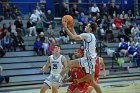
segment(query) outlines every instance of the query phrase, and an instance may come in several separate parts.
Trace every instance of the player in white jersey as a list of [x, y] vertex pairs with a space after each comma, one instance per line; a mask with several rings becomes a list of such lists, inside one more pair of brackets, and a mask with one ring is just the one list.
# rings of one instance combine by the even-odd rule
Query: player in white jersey
[[60, 79], [57, 81], [60, 81], [62, 77], [63, 78], [65, 74], [65, 73], [69, 71], [71, 65], [76, 66], [86, 67], [85, 68], [86, 72], [87, 73], [85, 77], [79, 80], [76, 80], [74, 81], [78, 83], [83, 81], [85, 80], [89, 80], [97, 93], [102, 93], [102, 92], [99, 85], [96, 83], [93, 77], [94, 73], [95, 65], [95, 59], [97, 54], [96, 53], [96, 46], [95, 48], [96, 43], [96, 39], [94, 33], [95, 33], [97, 28], [97, 24], [94, 22], [90, 22], [92, 23], [87, 24], [87, 26], [85, 26], [85, 33], [83, 33], [79, 35], [77, 35], [75, 31], [74, 26], [70, 27], [67, 27], [67, 23], [62, 20], [63, 28], [64, 26], [65, 30], [71, 39], [78, 40], [83, 40], [84, 46], [84, 57], [77, 59], [69, 61], [69, 64], [65, 69], [64, 68], [60, 74]]
[[42, 86], [41, 91], [40, 89], [40, 93], [45, 93], [45, 92], [48, 88], [52, 88], [52, 93], [58, 93], [59, 83], [57, 82], [56, 81], [59, 76], [61, 71], [62, 71], [63, 68], [67, 66], [67, 62], [66, 58], [62, 55], [60, 53], [60, 46], [59, 45], [55, 45], [54, 52], [54, 54], [50, 56], [49, 57], [47, 63], [41, 68], [41, 72], [43, 72], [43, 73], [47, 70], [50, 65], [51, 67], [51, 71], [49, 76], [45, 78], [47, 79], [45, 80], [43, 85]]

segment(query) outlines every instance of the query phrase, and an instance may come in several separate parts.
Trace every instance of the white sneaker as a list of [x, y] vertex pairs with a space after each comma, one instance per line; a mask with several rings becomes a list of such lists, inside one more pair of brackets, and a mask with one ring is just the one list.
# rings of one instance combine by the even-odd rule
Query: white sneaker
[[31, 36], [33, 35], [28, 35]]
[[76, 42], [73, 43], [76, 44]]

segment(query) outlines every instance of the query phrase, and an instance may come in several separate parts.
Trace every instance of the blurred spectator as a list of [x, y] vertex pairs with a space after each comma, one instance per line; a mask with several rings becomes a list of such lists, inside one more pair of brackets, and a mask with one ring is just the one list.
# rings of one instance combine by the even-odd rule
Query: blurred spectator
[[38, 37], [39, 37], [41, 42], [44, 43], [45, 39], [44, 32], [41, 32]]
[[96, 16], [97, 13], [100, 12], [100, 11], [97, 5], [96, 4], [93, 4], [92, 8], [91, 6], [91, 12], [92, 16]]
[[22, 16], [22, 14], [19, 9], [16, 9], [15, 13], [14, 13], [16, 17], [19, 16], [23, 17]]
[[130, 46], [128, 48], [128, 57], [130, 58], [130, 62], [133, 62], [133, 58], [136, 53], [137, 49], [132, 42], [131, 44], [130, 42]]
[[6, 36], [4, 36], [4, 38], [2, 40], [2, 44], [4, 49], [6, 50], [7, 49], [9, 51], [11, 51], [11, 44], [12, 46], [11, 41], [10, 33], [8, 32], [7, 31]]
[[140, 33], [140, 32], [136, 24], [135, 23], [131, 29], [131, 36], [135, 37], [137, 33]]
[[125, 35], [130, 36], [131, 35], [131, 31], [132, 25], [130, 17], [129, 16], [126, 20], [125, 25]]
[[79, 27], [78, 25], [79, 33], [82, 33], [85, 25], [86, 17], [84, 13], [82, 11], [78, 19], [78, 23]]
[[49, 54], [50, 56], [53, 52], [55, 45], [56, 42], [53, 38], [52, 40], [50, 40], [49, 50]]
[[3, 26], [2, 31], [3, 33], [6, 28], [7, 30], [6, 23], [3, 23]]
[[130, 44], [135, 45], [135, 43], [133, 37], [129, 37], [128, 46], [130, 46], [132, 45]]
[[123, 22], [122, 23], [124, 24], [127, 17], [126, 16], [125, 11], [122, 11], [121, 15], [120, 13], [120, 18]]
[[15, 20], [14, 25], [16, 26], [16, 30], [19, 35], [23, 35], [23, 33], [25, 37], [26, 36], [26, 32], [24, 28], [23, 27], [23, 23], [20, 15], [19, 17], [18, 15], [17, 20]]
[[88, 18], [88, 22], [93, 22], [93, 18], [91, 14], [89, 14]]
[[122, 21], [119, 16], [120, 15], [117, 15], [114, 20], [115, 27], [118, 29], [121, 29], [122, 27]]
[[33, 10], [33, 12], [30, 17], [31, 20], [34, 26], [36, 26], [36, 24], [39, 18], [36, 13], [36, 10]]
[[48, 55], [49, 53], [49, 41], [48, 37], [45, 37], [45, 40], [42, 46], [44, 51], [44, 55]]
[[104, 29], [100, 26], [98, 30], [97, 31], [99, 40], [105, 40], [106, 33]]
[[133, 17], [132, 11], [130, 10], [128, 10], [128, 13], [126, 15], [127, 19], [129, 16], [131, 20]]
[[102, 12], [100, 12], [101, 14], [101, 16], [108, 16], [108, 8], [106, 4], [107, 3], [103, 3], [103, 6], [101, 8]]
[[8, 34], [8, 29], [3, 29], [5, 30], [1, 33], [1, 37], [4, 38], [4, 35], [5, 37], [7, 32]]
[[52, 24], [49, 24], [49, 26], [47, 30], [47, 33], [49, 38], [54, 37], [54, 29], [52, 28]]
[[43, 51], [42, 44], [43, 44], [39, 37], [37, 37], [35, 42], [34, 43], [34, 50], [37, 54], [38, 55], [43, 55]]
[[72, 9], [71, 7], [71, 12], [72, 16], [76, 19], [78, 18], [79, 10], [76, 4], [73, 4]]
[[6, 83], [9, 83], [9, 77], [8, 76], [4, 76], [2, 75], [3, 71], [3, 69], [1, 65], [0, 68], [0, 84], [2, 84], [4, 80]]
[[69, 14], [68, 5], [65, 3], [62, 4], [61, 13], [62, 18], [63, 16]]
[[60, 32], [59, 31], [60, 37], [59, 36], [60, 41], [62, 41], [64, 43], [68, 43], [69, 39], [69, 37], [68, 37], [66, 32], [63, 26]]
[[6, 3], [3, 7], [4, 18], [6, 19], [10, 19], [10, 7], [9, 3]]
[[48, 10], [46, 15], [47, 21], [48, 22], [50, 23], [48, 24], [53, 23], [54, 19], [54, 15], [52, 14], [51, 10]]
[[40, 0], [39, 6], [40, 4], [40, 9], [44, 12], [45, 12], [46, 6], [46, 0]]
[[15, 52], [17, 47], [21, 47], [23, 50], [24, 51], [25, 51], [25, 47], [23, 38], [19, 35], [18, 34], [17, 32], [14, 32], [14, 36], [12, 37], [13, 39], [13, 44], [14, 50]]
[[40, 20], [43, 13], [40, 8], [41, 7], [37, 6], [35, 12], [36, 10], [35, 14], [36, 13], [37, 18], [39, 18], [39, 20]]
[[128, 51], [128, 46], [127, 42], [124, 41], [124, 38], [120, 38], [120, 41], [118, 51], [120, 55], [126, 56]]
[[35, 25], [34, 27], [32, 22], [31, 19], [29, 19], [27, 23], [27, 29], [29, 32], [29, 36], [32, 36], [32, 31], [36, 37], [37, 36], [36, 29]]
[[12, 11], [11, 15], [12, 19], [16, 19], [16, 14], [15, 14], [17, 9], [16, 5], [13, 5], [12, 8], [11, 13]]
[[108, 8], [110, 9], [108, 10], [109, 12], [109, 16], [110, 14], [111, 18], [115, 17], [118, 13], [118, 9], [115, 5], [115, 3], [112, 3], [112, 6]]
[[102, 19], [99, 12], [98, 14], [97, 12], [96, 18], [96, 22], [98, 26], [101, 24]]
[[15, 31], [16, 33], [16, 26], [12, 21], [11, 24], [9, 27], [9, 29], [11, 29], [10, 33], [11, 31], [12, 35]]
[[138, 39], [135, 45], [137, 48], [140, 48], [140, 37], [136, 38]]
[[2, 38], [0, 36], [0, 58], [4, 56], [6, 52], [4, 50], [2, 46]]
[[36, 30], [38, 34], [38, 35], [42, 32], [44, 32], [44, 29], [42, 28], [44, 28], [42, 20], [36, 19], [38, 20], [36, 24]]
[[46, 20], [47, 26], [46, 26], [47, 28], [49, 24], [52, 24], [53, 28], [55, 27], [57, 23], [54, 21], [54, 16], [51, 11], [52, 10], [48, 10], [46, 16]]
[[110, 26], [108, 30], [106, 30], [106, 38], [107, 42], [113, 42], [114, 40], [114, 36], [112, 31], [112, 27]]
[[134, 59], [138, 67], [140, 67], [140, 48], [138, 48], [136, 53], [134, 57]]

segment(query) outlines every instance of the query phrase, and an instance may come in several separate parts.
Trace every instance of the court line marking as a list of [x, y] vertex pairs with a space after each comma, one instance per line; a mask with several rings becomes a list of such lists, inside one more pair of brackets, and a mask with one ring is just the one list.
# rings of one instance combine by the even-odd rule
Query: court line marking
[[[38, 87], [34, 87], [20, 88], [16, 88], [4, 89], [0, 89], [0, 92], [7, 92], [16, 91], [27, 90], [40, 89], [42, 87], [40, 86], [36, 86]], [[108, 83], [121, 82], [131, 81], [136, 80], [140, 80], [140, 78], [134, 78], [136, 77], [132, 78], [124, 78], [120, 80], [111, 80], [103, 81], [99, 81], [99, 84]], [[70, 84], [65, 84], [60, 87], [65, 87], [69, 85]]]

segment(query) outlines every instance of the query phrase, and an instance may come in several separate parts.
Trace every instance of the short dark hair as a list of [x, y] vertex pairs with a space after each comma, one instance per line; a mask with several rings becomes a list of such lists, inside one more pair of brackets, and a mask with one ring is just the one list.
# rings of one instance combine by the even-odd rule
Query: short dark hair
[[93, 33], [96, 32], [97, 28], [98, 27], [96, 22], [91, 22], [90, 24], [90, 28], [91, 28]]
[[55, 44], [54, 46], [60, 47], [60, 50], [61, 48], [60, 44], [56, 43]]

